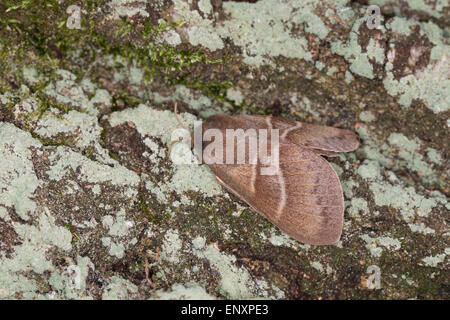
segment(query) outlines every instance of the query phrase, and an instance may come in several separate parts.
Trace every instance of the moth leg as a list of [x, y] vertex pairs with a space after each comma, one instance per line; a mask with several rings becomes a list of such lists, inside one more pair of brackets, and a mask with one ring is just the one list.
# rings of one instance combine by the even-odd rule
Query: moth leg
[[317, 154], [322, 156], [331, 157], [337, 157], [338, 155], [338, 153], [337, 152], [321, 150], [319, 149], [312, 149], [310, 150]]
[[[174, 107], [174, 114], [176, 119], [180, 126], [181, 126], [192, 135], [192, 132], [187, 125], [183, 123], [180, 119], [178, 115], [177, 102], [175, 102]], [[174, 144], [180, 142], [184, 139], [183, 137], [179, 137], [179, 138], [173, 141], [171, 141], [169, 145], [167, 157], [171, 158], [170, 157], [171, 152]], [[192, 149], [192, 142], [191, 140], [191, 146], [190, 146]]]
[[170, 153], [171, 155], [172, 148], [174, 144], [182, 141], [183, 139], [183, 137], [179, 137], [178, 139], [171, 141], [168, 149], [167, 157], [170, 158]]
[[191, 132], [191, 131], [186, 124], [183, 123], [179, 118], [177, 108], [177, 102], [175, 102], [174, 109], [174, 111], [175, 117], [178, 123], [185, 129], [189, 132]]

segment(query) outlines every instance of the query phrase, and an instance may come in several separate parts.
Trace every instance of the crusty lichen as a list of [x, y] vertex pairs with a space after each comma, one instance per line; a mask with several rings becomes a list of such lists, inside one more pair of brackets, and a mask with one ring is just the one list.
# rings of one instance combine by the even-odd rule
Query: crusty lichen
[[[369, 1], [392, 13], [383, 17], [381, 27], [368, 30], [366, 7], [359, 2], [310, 0], [301, 2], [265, 0], [250, 2], [96, 0], [82, 1], [82, 30], [66, 28], [66, 5], [51, 1], [46, 8], [38, 1], [6, 1], [0, 3], [0, 191], [0, 298], [98, 299], [269, 298], [446, 298], [449, 245], [445, 218], [449, 209], [446, 165], [448, 114], [448, 42], [445, 28], [449, 7], [442, 1], [411, 1], [395, 9], [391, 1]], [[181, 120], [189, 125], [219, 111], [230, 114], [250, 112], [280, 115], [288, 118], [355, 129], [363, 141], [358, 151], [330, 159], [342, 182], [346, 208], [343, 235], [337, 245], [325, 247], [306, 246], [291, 239], [218, 185], [207, 166], [173, 164], [167, 154], [174, 130], [179, 127], [172, 110], [174, 102], [178, 102]], [[381, 289], [371, 290], [366, 283], [371, 265], [380, 268]], [[183, 144], [175, 144], [173, 154], [181, 153]]]

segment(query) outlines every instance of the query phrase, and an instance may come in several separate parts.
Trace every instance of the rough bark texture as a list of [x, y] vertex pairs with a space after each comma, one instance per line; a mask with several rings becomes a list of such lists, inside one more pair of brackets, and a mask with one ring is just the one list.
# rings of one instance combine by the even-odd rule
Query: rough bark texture
[[[140, 1], [136, 0], [6, 1], [0, 2], [0, 298], [83, 298], [104, 299], [193, 298], [358, 299], [449, 298], [449, 168], [448, 164], [450, 87], [450, 4], [444, 0], [398, 1], [314, 1], [263, 0], [255, 1], [187, 0]], [[323, 247], [303, 245], [289, 238], [218, 185], [207, 166], [173, 164], [166, 155], [178, 124], [172, 111], [175, 100], [187, 125], [214, 113], [270, 114], [316, 124], [333, 125], [359, 132], [363, 145], [355, 152], [328, 159], [341, 178], [346, 204], [343, 235], [339, 244]], [[372, 30], [367, 23], [374, 16], [366, 11], [369, 4], [380, 6], [380, 25]], [[71, 16], [65, 11], [72, 3], [80, 9], [81, 29], [72, 28], [76, 13]], [[176, 145], [173, 153], [182, 152]]]

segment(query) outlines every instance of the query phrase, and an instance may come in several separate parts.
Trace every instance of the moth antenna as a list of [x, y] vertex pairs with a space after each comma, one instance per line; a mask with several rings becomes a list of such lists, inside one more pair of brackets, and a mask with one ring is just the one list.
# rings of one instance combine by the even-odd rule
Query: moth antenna
[[174, 112], [177, 122], [185, 129], [189, 132], [191, 132], [191, 131], [188, 126], [183, 123], [179, 118], [178, 115], [177, 106], [177, 102], [175, 102], [174, 108]]
[[[192, 135], [192, 132], [187, 125], [183, 123], [180, 119], [178, 115], [177, 102], [175, 102], [174, 107], [174, 111], [175, 117], [180, 126], [181, 126], [186, 130]], [[171, 141], [168, 150], [168, 154], [167, 154], [169, 158], [174, 144], [182, 141], [183, 139], [183, 137], [179, 137], [178, 139]], [[192, 142], [191, 143], [192, 145]]]

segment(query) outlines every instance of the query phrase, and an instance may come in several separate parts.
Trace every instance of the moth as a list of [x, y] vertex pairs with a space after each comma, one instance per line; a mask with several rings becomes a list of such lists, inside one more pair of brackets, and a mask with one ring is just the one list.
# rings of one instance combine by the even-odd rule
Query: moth
[[[292, 238], [300, 242], [313, 245], [329, 245], [338, 242], [342, 232], [344, 212], [344, 202], [343, 193], [339, 178], [333, 168], [322, 156], [332, 157], [341, 152], [349, 152], [357, 149], [359, 145], [359, 137], [353, 131], [326, 126], [308, 124], [277, 117], [253, 115], [212, 115], [200, 124], [200, 128], [194, 128], [191, 138], [194, 142], [194, 150], [210, 168], [221, 185], [242, 200]], [[266, 152], [266, 156], [261, 156], [261, 149]], [[253, 139], [256, 133], [257, 143]], [[239, 155], [244, 149], [245, 155]], [[265, 143], [265, 148], [261, 147]]]

